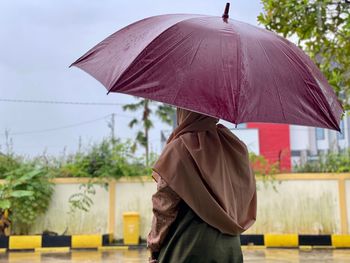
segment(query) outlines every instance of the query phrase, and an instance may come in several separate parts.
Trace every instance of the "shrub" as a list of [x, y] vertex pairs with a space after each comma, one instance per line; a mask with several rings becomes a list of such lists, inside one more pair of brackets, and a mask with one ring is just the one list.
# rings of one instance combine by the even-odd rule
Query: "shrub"
[[47, 169], [28, 163], [24, 163], [18, 168], [6, 173], [5, 182], [4, 184], [0, 185], [0, 209], [2, 212], [7, 210], [10, 211], [9, 217], [13, 225], [13, 229], [16, 234], [27, 234], [32, 224], [40, 214], [42, 214], [47, 210], [53, 191], [53, 187], [49, 180], [51, 177], [50, 173]]
[[109, 177], [114, 178], [119, 178], [125, 176], [140, 176], [148, 174], [149, 170], [145, 166], [142, 158], [136, 158], [132, 151], [132, 145], [129, 141], [122, 143], [121, 141], [117, 140], [104, 139], [101, 143], [93, 145], [86, 152], [80, 153], [80, 152], [70, 156], [53, 168], [57, 177], [80, 177], [101, 178], [105, 178]]
[[350, 149], [348, 149], [339, 152], [339, 153], [330, 152], [325, 154], [321, 154], [317, 160], [308, 161], [304, 164], [295, 166], [294, 169], [297, 172], [330, 172], [337, 173], [350, 172]]

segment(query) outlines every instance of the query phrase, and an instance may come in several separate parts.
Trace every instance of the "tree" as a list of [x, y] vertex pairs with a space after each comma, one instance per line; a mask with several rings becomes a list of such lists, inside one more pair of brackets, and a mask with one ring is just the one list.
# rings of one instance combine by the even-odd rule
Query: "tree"
[[129, 127], [132, 128], [136, 125], [141, 125], [144, 130], [139, 130], [136, 136], [136, 142], [134, 145], [134, 149], [136, 149], [136, 145], [138, 144], [145, 148], [145, 152], [146, 166], [149, 167], [149, 130], [153, 127], [153, 123], [151, 119], [151, 115], [153, 111], [152, 108], [155, 108], [154, 111], [155, 114], [161, 121], [170, 125], [172, 124], [174, 111], [173, 107], [164, 104], [160, 104], [146, 99], [137, 98], [137, 102], [132, 104], [128, 104], [123, 106], [123, 110], [127, 110], [135, 112], [141, 110], [142, 110], [142, 118], [138, 118], [136, 117], [132, 119], [129, 123]]
[[339, 99], [346, 110], [350, 110], [350, 10], [350, 6], [349, 1], [323, 0], [262, 0], [264, 12], [258, 16], [258, 21], [264, 25], [267, 29], [277, 32], [287, 38], [293, 39], [297, 39], [297, 43], [311, 58], [326, 76], [329, 82], [333, 87]]

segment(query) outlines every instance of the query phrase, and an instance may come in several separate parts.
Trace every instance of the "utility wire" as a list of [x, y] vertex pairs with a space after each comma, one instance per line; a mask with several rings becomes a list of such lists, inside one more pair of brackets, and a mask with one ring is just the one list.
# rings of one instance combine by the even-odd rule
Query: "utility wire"
[[85, 102], [67, 101], [63, 101], [43, 100], [32, 100], [14, 99], [0, 98], [0, 102], [4, 102], [21, 103], [25, 103], [44, 104], [58, 104], [73, 105], [92, 106], [121, 106], [125, 104], [117, 103], [113, 103], [93, 102]]
[[[53, 128], [44, 129], [40, 130], [36, 130], [20, 132], [9, 132], [7, 133], [11, 136], [16, 135], [22, 135], [33, 134], [49, 132], [65, 129], [70, 128], [76, 127], [92, 123], [103, 120], [106, 120], [114, 114], [112, 113], [99, 118], [94, 119], [86, 121], [73, 124], [69, 125], [61, 126]], [[115, 113], [116, 116], [119, 117], [133, 118], [133, 116], [127, 115], [117, 114]], [[6, 134], [1, 134], [4, 135]]]
[[76, 127], [88, 124], [99, 121], [111, 116], [111, 114], [109, 114], [102, 117], [95, 119], [77, 123], [69, 125], [62, 126], [58, 127], [45, 129], [39, 130], [28, 131], [20, 132], [8, 132], [10, 136], [17, 135], [24, 135], [29, 134], [42, 133], [54, 131], [65, 129], [69, 128]]

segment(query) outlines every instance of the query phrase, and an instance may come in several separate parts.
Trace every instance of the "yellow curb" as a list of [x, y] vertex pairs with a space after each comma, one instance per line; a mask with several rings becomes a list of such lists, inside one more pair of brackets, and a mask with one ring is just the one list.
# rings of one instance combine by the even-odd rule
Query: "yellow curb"
[[74, 248], [97, 248], [101, 246], [102, 244], [102, 236], [100, 235], [72, 235], [71, 240], [72, 240], [71, 247]]
[[331, 235], [332, 243], [333, 246], [337, 248], [349, 248], [350, 246], [350, 235], [341, 235], [333, 234], [335, 235]]
[[38, 236], [32, 235], [34, 236], [10, 236], [9, 239], [9, 249], [31, 249], [40, 248], [42, 244], [42, 236]]
[[266, 247], [298, 247], [298, 234], [265, 234], [264, 237], [264, 243]]
[[70, 252], [70, 247], [46, 247], [44, 248], [35, 248], [35, 252], [47, 253], [66, 252]]
[[0, 253], [6, 253], [7, 251], [7, 249], [6, 248], [2, 248], [1, 250], [0, 248]]
[[299, 246], [299, 250], [308, 251], [312, 250], [313, 248], [313, 246], [309, 245], [302, 245], [304, 246]]
[[248, 250], [246, 249], [250, 250], [248, 249], [254, 250], [258, 250], [262, 249], [260, 250], [266, 249], [266, 246], [260, 245], [243, 245], [240, 247], [244, 250]]
[[97, 248], [99, 249], [97, 250], [102, 251], [106, 251], [121, 250], [127, 250], [130, 248], [127, 246], [102, 246]]
[[326, 245], [322, 246], [313, 246], [313, 249], [335, 249], [335, 246], [329, 246]]

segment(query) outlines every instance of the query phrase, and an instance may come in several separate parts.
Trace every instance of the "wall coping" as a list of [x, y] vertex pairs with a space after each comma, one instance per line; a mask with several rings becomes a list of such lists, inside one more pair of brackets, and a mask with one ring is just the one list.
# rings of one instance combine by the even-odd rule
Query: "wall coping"
[[[268, 177], [278, 181], [297, 180], [350, 180], [350, 173], [284, 173], [280, 174], [276, 174]], [[61, 184], [90, 183], [88, 182], [97, 183], [108, 183], [112, 182], [119, 183], [135, 183], [140, 182], [138, 183], [152, 182], [155, 180], [150, 176], [142, 176], [138, 177], [124, 177], [117, 179], [104, 179], [76, 177], [69, 177], [55, 178], [51, 181], [56, 184]], [[263, 176], [256, 176], [257, 181], [263, 180]], [[0, 184], [2, 184], [6, 181], [4, 179], [0, 180]]]

